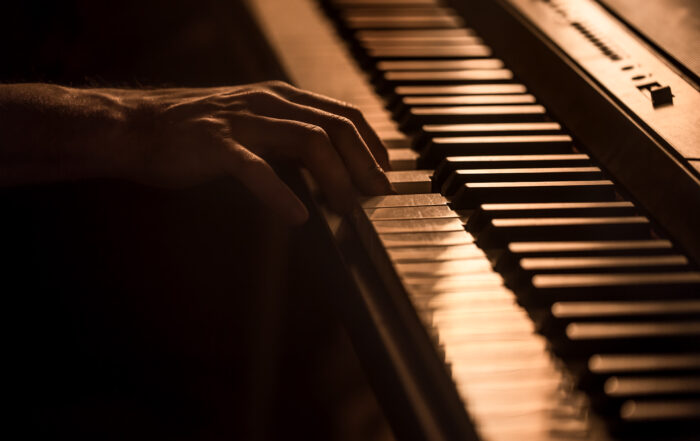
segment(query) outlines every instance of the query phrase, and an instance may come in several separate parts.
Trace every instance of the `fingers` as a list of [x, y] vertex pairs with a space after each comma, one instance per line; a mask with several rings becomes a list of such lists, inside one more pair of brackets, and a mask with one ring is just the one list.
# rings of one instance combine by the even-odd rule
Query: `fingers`
[[309, 91], [302, 90], [284, 82], [275, 81], [268, 84], [270, 88], [288, 100], [301, 105], [313, 107], [344, 117], [350, 120], [355, 126], [374, 157], [381, 167], [386, 170], [390, 169], [387, 151], [385, 147], [376, 133], [369, 124], [362, 113], [359, 109], [347, 103]]
[[[250, 99], [249, 107], [254, 113], [278, 119], [297, 121], [320, 127], [329, 137], [333, 146], [337, 151], [359, 189], [368, 194], [384, 194], [393, 192], [391, 185], [352, 121], [342, 116], [313, 107], [298, 104], [287, 101], [278, 96], [268, 93], [260, 93]], [[237, 133], [243, 127], [232, 127], [232, 132]], [[231, 120], [235, 123], [236, 117]], [[270, 131], [265, 133], [270, 136]]]
[[292, 225], [299, 225], [305, 223], [309, 215], [304, 205], [286, 184], [281, 180], [270, 166], [262, 159], [236, 142], [228, 138], [221, 138], [222, 146], [222, 164], [225, 171], [241, 181], [256, 197], [273, 211], [280, 214], [283, 220]]
[[356, 197], [351, 178], [345, 164], [332, 144], [330, 138], [322, 128], [313, 124], [249, 114], [228, 114], [226, 116], [237, 141], [266, 158], [300, 160], [314, 177], [331, 204], [338, 211], [349, 212]]
[[[190, 90], [186, 89], [165, 90], [153, 93], [143, 99], [144, 103], [153, 103], [156, 113], [164, 123], [163, 128], [174, 136], [158, 153], [164, 160], [158, 161], [172, 176], [195, 179], [203, 179], [210, 175], [225, 172], [238, 178], [256, 196], [291, 223], [303, 222], [309, 216], [305, 207], [263, 159], [283, 158], [299, 160], [311, 172], [333, 208], [342, 212], [349, 212], [356, 202], [355, 188], [367, 194], [386, 194], [395, 192], [382, 169], [388, 167], [387, 153], [382, 143], [359, 111], [352, 106], [318, 95], [305, 92], [283, 83], [268, 83], [238, 87]], [[213, 157], [210, 150], [178, 147], [189, 145], [187, 131], [171, 129], [193, 126], [191, 136], [197, 139], [214, 137], [214, 141], [204, 143], [214, 147]], [[219, 158], [219, 151], [225, 152], [219, 163], [205, 159], [209, 157]]]

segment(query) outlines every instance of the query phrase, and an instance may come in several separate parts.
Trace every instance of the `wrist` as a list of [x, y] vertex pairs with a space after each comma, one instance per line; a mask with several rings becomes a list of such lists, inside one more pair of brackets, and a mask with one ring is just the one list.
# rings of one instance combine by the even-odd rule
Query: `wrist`
[[64, 138], [71, 144], [66, 146], [65, 150], [71, 157], [65, 157], [65, 164], [75, 168], [75, 173], [81, 177], [126, 177], [134, 150], [129, 141], [129, 105], [118, 89], [67, 89], [67, 107], [71, 110], [66, 124], [70, 131]]
[[126, 111], [117, 94], [95, 89], [77, 89], [45, 84], [14, 84], [0, 86], [0, 131], [2, 138], [0, 152], [7, 183], [50, 181], [108, 176], [114, 176], [121, 162], [115, 162], [118, 158], [120, 133], [123, 129]]

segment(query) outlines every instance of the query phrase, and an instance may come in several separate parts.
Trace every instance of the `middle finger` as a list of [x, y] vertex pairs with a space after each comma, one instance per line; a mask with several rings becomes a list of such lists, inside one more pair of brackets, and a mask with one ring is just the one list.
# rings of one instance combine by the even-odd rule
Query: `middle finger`
[[394, 192], [391, 184], [352, 122], [348, 118], [316, 108], [291, 102], [272, 94], [263, 93], [252, 96], [249, 109], [258, 114], [275, 118], [292, 120], [316, 125], [324, 129], [330, 138], [333, 145], [338, 152], [349, 171], [356, 185], [364, 192], [370, 194], [382, 194]]

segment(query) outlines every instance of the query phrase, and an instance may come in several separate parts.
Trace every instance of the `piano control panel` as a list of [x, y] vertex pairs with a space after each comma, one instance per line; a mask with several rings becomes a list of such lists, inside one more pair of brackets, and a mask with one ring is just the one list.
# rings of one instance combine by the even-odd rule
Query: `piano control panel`
[[665, 140], [674, 154], [687, 161], [700, 158], [700, 114], [696, 111], [700, 106], [700, 91], [662, 59], [654, 55], [647, 45], [627, 29], [600, 5], [591, 0], [507, 0], [508, 4], [521, 14], [602, 87], [622, 106], [638, 118], [639, 122]]

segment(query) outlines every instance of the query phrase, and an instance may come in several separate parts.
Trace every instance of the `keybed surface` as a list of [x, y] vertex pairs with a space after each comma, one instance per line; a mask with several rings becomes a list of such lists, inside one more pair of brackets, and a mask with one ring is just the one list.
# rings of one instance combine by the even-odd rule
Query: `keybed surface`
[[[311, 77], [296, 62], [308, 55], [280, 54], [298, 85], [338, 97], [359, 106], [386, 142], [393, 171], [387, 172], [399, 195], [363, 198], [361, 215], [371, 227], [371, 240], [379, 243], [444, 362], [479, 436], [485, 440], [597, 440], [643, 434], [654, 439], [692, 439], [700, 421], [700, 273], [689, 258], [654, 229], [653, 221], [620, 193], [614, 182], [531, 93], [463, 19], [439, 0], [328, 0], [321, 5], [327, 18], [315, 22], [323, 36], [313, 38], [330, 62], [316, 60]], [[295, 13], [319, 15], [322, 10], [296, 0]], [[354, 74], [346, 81], [343, 69]]]

